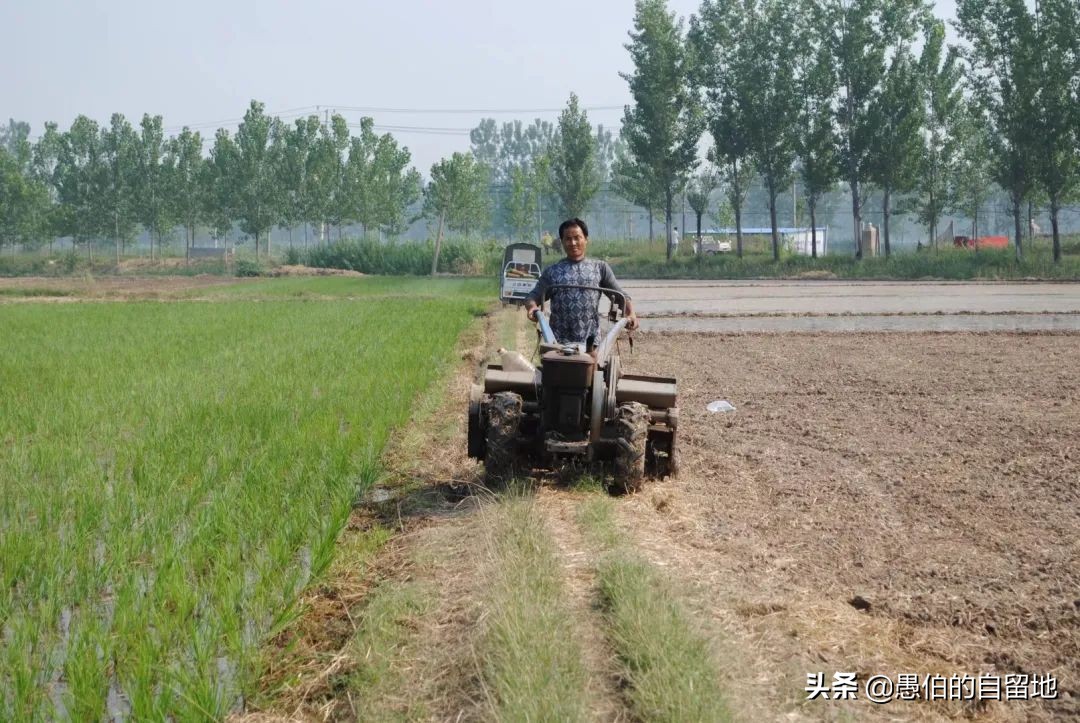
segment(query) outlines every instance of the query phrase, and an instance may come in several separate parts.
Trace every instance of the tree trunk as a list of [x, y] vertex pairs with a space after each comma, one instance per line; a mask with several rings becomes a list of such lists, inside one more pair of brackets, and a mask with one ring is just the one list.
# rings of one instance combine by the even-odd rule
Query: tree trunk
[[665, 194], [665, 211], [666, 233], [666, 259], [669, 263], [673, 256], [672, 216], [672, 193], [668, 190]]
[[260, 236], [259, 231], [256, 231], [255, 238], [255, 256], [257, 262], [259, 258]]
[[1061, 262], [1061, 248], [1059, 228], [1059, 202], [1055, 198], [1051, 198], [1050, 203], [1053, 251], [1053, 260], [1056, 265]]
[[769, 197], [769, 208], [773, 259], [778, 262], [780, 259], [780, 248], [777, 217], [777, 193], [773, 179], [767, 177], [766, 181]]
[[1029, 242], [1033, 242], [1034, 237], [1033, 214], [1033, 201], [1029, 200], [1027, 207], [1027, 220], [1028, 238]]
[[811, 194], [808, 198], [808, 206], [810, 214], [811, 224], [811, 244], [812, 258], [816, 260], [817, 256], [816, 218], [816, 198]]
[[649, 220], [649, 242], [651, 243], [652, 240], [654, 240], [654, 214], [652, 209], [650, 207], [648, 216]]
[[[930, 236], [930, 241], [928, 245], [932, 245], [936, 243], [937, 231], [937, 224], [938, 220], [936, 212], [932, 212], [932, 216], [928, 222], [928, 229]], [[932, 190], [928, 195], [928, 206], [932, 209], [936, 208], [935, 201], [935, 196]]]
[[737, 255], [740, 260], [743, 256], [743, 236], [741, 222], [741, 204], [733, 204], [736, 227], [736, 243]]
[[445, 217], [445, 213], [440, 213], [439, 219], [439, 223], [436, 240], [432, 264], [431, 275], [433, 276], [436, 274], [442, 239]]
[[695, 211], [696, 217], [697, 253], [699, 257], [702, 255], [702, 233], [701, 229], [702, 211]]
[[883, 194], [883, 240], [886, 260], [890, 255], [890, 220], [891, 210], [890, 206], [891, 196], [891, 189], [885, 188]]
[[852, 194], [852, 201], [853, 221], [855, 237], [855, 245], [856, 249], [855, 258], [860, 261], [863, 256], [863, 251], [861, 235], [861, 206], [859, 196], [859, 185], [857, 179], [851, 179], [849, 182]]
[[732, 168], [732, 189], [729, 198], [731, 200], [735, 218], [736, 228], [737, 256], [741, 259], [743, 256], [743, 240], [741, 220], [742, 189], [739, 183], [738, 166], [737, 160], [732, 160], [731, 166]]
[[1014, 221], [1014, 226], [1016, 253], [1016, 261], [1021, 262], [1023, 257], [1021, 220], [1022, 212], [1022, 199], [1014, 193], [1012, 197], [1012, 209]]

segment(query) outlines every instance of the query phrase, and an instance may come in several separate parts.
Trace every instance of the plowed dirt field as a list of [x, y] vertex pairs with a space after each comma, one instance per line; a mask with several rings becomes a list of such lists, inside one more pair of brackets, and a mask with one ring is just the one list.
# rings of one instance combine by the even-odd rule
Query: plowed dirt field
[[[890, 716], [987, 715], [997, 720], [1080, 716], [1080, 354], [1080, 337], [1073, 335], [868, 334], [734, 336], [666, 333], [642, 335], [625, 368], [679, 377], [683, 470], [680, 480], [658, 483], [620, 505], [622, 516], [652, 560], [698, 588], [708, 614], [754, 652], [746, 675], [762, 681], [772, 700], [785, 699], [811, 718], [833, 718], [850, 704], [804, 700], [807, 673], [858, 672], [861, 677], [904, 674], [1051, 674], [1058, 682], [1057, 700], [992, 704], [895, 703], [860, 710]], [[704, 407], [716, 398], [730, 400], [736, 412], [712, 414]]]

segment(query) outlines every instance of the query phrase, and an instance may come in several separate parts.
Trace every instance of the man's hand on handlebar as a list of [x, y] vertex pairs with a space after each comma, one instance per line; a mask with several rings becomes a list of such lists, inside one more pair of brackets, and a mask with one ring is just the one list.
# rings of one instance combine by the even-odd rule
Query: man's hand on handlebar
[[623, 310], [624, 316], [628, 319], [628, 323], [626, 327], [627, 331], [635, 331], [638, 327], [638, 320], [633, 308], [632, 301], [627, 297], [624, 302], [624, 306]]
[[535, 314], [535, 312], [540, 308], [534, 301], [530, 300], [525, 304], [525, 309], [527, 317], [530, 321], [537, 321]]

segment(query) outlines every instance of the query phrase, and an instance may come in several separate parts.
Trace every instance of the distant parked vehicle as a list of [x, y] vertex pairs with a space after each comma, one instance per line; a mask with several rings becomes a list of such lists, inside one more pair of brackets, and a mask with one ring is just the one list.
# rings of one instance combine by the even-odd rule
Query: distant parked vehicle
[[700, 245], [700, 253], [707, 255], [714, 255], [720, 253], [730, 253], [733, 249], [730, 241], [717, 239], [713, 237], [703, 236]]

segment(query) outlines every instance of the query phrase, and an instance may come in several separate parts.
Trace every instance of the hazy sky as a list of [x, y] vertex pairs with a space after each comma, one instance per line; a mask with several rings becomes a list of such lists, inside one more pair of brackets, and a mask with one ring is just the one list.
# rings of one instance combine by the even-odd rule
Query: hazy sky
[[[265, 102], [267, 110], [286, 119], [320, 108], [338, 109], [352, 122], [370, 114], [381, 129], [408, 127], [428, 130], [391, 130], [412, 152], [415, 164], [426, 176], [432, 163], [456, 150], [468, 150], [468, 130], [486, 115], [501, 120], [542, 118], [554, 120], [572, 90], [578, 94], [592, 121], [617, 130], [629, 93], [618, 73], [629, 69], [629, 57], [624, 47], [634, 14], [631, 0], [552, 0], [526, 3], [473, 0], [434, 3], [417, 0], [271, 2], [190, 0], [184, 4], [128, 0], [69, 1], [55, 0], [8, 0], [0, 4], [0, 47], [5, 48], [5, 72], [0, 75], [0, 122], [10, 117], [30, 122], [36, 137], [47, 119], [67, 127], [80, 112], [105, 123], [112, 112], [121, 112], [136, 124], [144, 112], [162, 115], [170, 133], [188, 124], [210, 139], [219, 125], [233, 129], [252, 98]], [[366, 111], [345, 108], [433, 110], [522, 110], [516, 113], [458, 113]], [[685, 18], [698, 9], [701, 0], [669, 0], [669, 8]], [[954, 0], [938, 0], [938, 15], [952, 17]]]

